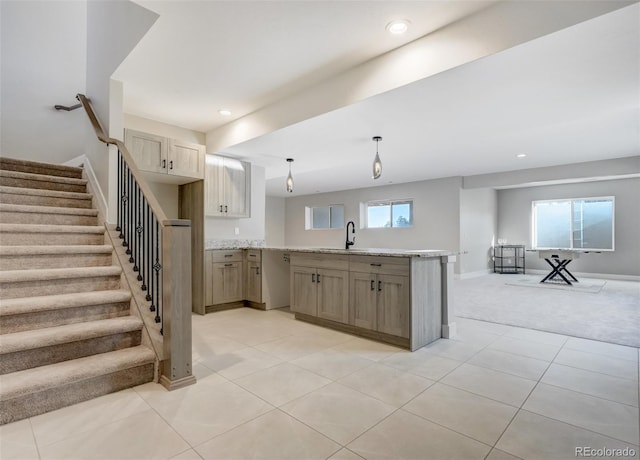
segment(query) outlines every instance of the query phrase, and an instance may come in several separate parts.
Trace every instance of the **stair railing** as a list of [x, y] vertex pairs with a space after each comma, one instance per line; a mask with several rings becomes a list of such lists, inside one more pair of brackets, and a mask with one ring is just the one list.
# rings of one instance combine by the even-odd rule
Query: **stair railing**
[[176, 389], [195, 382], [191, 367], [191, 238], [191, 221], [182, 219], [168, 219], [135, 163], [123, 141], [107, 137], [87, 97], [78, 93], [76, 97], [80, 104], [71, 107], [55, 106], [57, 110], [70, 110], [83, 107], [99, 140], [108, 145], [114, 145], [118, 148], [117, 169], [117, 184], [118, 204], [116, 229], [139, 281], [141, 290], [146, 292], [146, 300], [163, 337], [163, 349], [164, 359], [161, 363], [160, 382], [169, 389]]

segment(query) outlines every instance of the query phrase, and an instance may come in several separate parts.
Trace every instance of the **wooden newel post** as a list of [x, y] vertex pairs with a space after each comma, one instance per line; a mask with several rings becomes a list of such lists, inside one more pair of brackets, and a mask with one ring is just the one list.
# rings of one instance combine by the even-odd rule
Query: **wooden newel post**
[[455, 310], [454, 305], [453, 287], [454, 279], [454, 264], [456, 260], [456, 255], [450, 255], [448, 256], [441, 256], [442, 273], [441, 277], [442, 281], [442, 338], [454, 338], [456, 335]]
[[192, 333], [191, 322], [192, 300], [191, 265], [191, 220], [164, 220], [162, 233], [163, 319], [163, 347], [164, 359], [161, 364], [161, 372], [160, 383], [169, 390], [177, 389], [197, 382], [192, 371]]

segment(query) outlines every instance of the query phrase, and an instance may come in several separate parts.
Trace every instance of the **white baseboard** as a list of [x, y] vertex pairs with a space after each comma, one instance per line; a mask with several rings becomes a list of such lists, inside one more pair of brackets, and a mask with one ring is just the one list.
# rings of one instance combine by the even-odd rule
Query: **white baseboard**
[[488, 274], [492, 273], [492, 269], [487, 269], [483, 270], [459, 274], [455, 274], [453, 279], [460, 280], [474, 278], [487, 275]]
[[[577, 278], [583, 278], [606, 279], [611, 280], [634, 281], [640, 281], [640, 276], [632, 275], [607, 274], [597, 273], [577, 272], [571, 271]], [[526, 274], [534, 274], [545, 275], [549, 273], [549, 270], [533, 269], [526, 269]]]
[[82, 167], [84, 171], [83, 174], [88, 181], [94, 198], [94, 202], [101, 216], [101, 220], [104, 222], [106, 220], [108, 207], [107, 202], [101, 188], [90, 162], [88, 158], [85, 154], [83, 154], [64, 163], [64, 164], [68, 166]]

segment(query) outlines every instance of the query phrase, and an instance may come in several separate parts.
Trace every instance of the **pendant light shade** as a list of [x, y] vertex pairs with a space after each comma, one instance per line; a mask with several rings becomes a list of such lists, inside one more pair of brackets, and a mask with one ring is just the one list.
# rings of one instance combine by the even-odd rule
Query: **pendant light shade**
[[383, 138], [379, 136], [375, 136], [371, 139], [376, 142], [376, 153], [375, 158], [373, 164], [373, 179], [377, 179], [381, 177], [382, 169], [382, 165], [378, 152], [378, 144], [382, 139]]
[[286, 188], [287, 192], [292, 193], [293, 191], [293, 180], [291, 170], [291, 164], [294, 160], [291, 158], [286, 159], [286, 160], [289, 164], [289, 172], [288, 176], [286, 180]]

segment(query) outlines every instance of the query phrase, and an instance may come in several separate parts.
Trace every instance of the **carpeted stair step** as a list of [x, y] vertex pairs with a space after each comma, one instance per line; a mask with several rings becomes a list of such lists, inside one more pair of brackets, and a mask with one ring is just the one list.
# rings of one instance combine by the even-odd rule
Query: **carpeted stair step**
[[69, 324], [127, 316], [130, 314], [130, 307], [131, 293], [127, 290], [108, 290], [100, 291], [5, 299], [0, 301], [0, 334], [7, 334]]
[[57, 191], [53, 190], [37, 189], [18, 187], [0, 186], [0, 203], [45, 206], [83, 208], [92, 208], [92, 195], [88, 193]]
[[134, 316], [93, 321], [0, 335], [0, 375], [55, 363], [137, 346], [141, 344], [141, 332], [143, 324], [141, 320]]
[[62, 207], [10, 204], [0, 203], [0, 223], [8, 223], [64, 225], [98, 225], [98, 211], [94, 209]]
[[52, 175], [28, 173], [16, 171], [9, 171], [0, 169], [0, 185], [5, 186], [39, 189], [43, 189], [72, 192], [86, 192], [86, 185], [88, 181], [84, 179], [79, 179]]
[[116, 289], [120, 289], [120, 281], [121, 269], [117, 266], [106, 266], [104, 267], [88, 267], [53, 269], [36, 269], [22, 270], [0, 271], [0, 299], [9, 299], [23, 297], [43, 296], [53, 294], [62, 294]]
[[17, 245], [15, 246], [0, 246], [0, 270], [42, 269], [51, 268], [68, 268], [112, 265], [112, 260], [113, 247], [109, 245], [53, 245], [25, 246]]
[[10, 245], [100, 245], [104, 244], [104, 236], [105, 230], [104, 226], [56, 225], [51, 225], [9, 224], [0, 223], [0, 244], [7, 246]]
[[0, 376], [0, 424], [8, 423], [37, 415], [110, 393], [152, 381], [154, 374], [154, 353], [143, 345], [111, 352], [39, 367]]
[[83, 169], [81, 168], [63, 165], [46, 163], [24, 160], [2, 157], [4, 158], [0, 158], [0, 169], [2, 170], [22, 172], [26, 173], [50, 175], [62, 177], [81, 179]]

